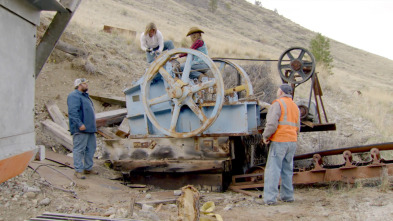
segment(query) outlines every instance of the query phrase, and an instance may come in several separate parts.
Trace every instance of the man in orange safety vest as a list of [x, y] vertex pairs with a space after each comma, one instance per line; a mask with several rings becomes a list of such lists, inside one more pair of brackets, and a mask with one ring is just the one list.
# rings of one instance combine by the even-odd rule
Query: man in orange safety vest
[[297, 145], [297, 137], [300, 130], [300, 122], [299, 109], [292, 99], [292, 87], [287, 84], [282, 84], [277, 91], [277, 99], [274, 101], [269, 109], [266, 119], [266, 126], [263, 133], [263, 143], [267, 145], [270, 144], [268, 158], [265, 170], [264, 179], [264, 203], [267, 205], [273, 205], [277, 203], [279, 181], [281, 176], [280, 199], [285, 202], [294, 202], [292, 179], [293, 173], [293, 158], [295, 154]]

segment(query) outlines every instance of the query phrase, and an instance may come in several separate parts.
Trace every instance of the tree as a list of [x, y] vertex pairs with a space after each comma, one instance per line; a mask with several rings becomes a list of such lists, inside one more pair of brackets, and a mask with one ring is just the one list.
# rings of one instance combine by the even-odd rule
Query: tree
[[311, 52], [314, 56], [317, 63], [321, 63], [328, 69], [329, 73], [333, 67], [332, 63], [333, 59], [330, 53], [330, 43], [329, 39], [325, 37], [322, 34], [318, 33], [317, 34], [310, 42], [310, 48]]

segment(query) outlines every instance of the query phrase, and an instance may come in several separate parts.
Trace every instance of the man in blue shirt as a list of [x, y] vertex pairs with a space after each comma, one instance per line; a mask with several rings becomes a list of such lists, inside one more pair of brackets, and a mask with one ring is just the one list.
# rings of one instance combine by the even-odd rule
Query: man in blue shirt
[[93, 103], [90, 98], [87, 92], [88, 88], [87, 80], [83, 78], [77, 78], [74, 83], [75, 90], [69, 94], [67, 100], [70, 132], [73, 137], [73, 155], [75, 171], [75, 176], [80, 179], [86, 179], [85, 174], [99, 174], [92, 170], [93, 164], [93, 159], [96, 148], [96, 139], [95, 132], [97, 132], [95, 115]]

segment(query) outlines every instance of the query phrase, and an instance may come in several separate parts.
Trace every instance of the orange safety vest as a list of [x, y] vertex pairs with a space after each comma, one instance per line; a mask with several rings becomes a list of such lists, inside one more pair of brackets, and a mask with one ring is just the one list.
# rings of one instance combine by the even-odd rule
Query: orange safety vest
[[281, 110], [281, 115], [279, 119], [279, 123], [277, 129], [273, 135], [271, 136], [270, 140], [277, 142], [295, 142], [297, 141], [297, 137], [298, 127], [300, 125], [299, 118], [299, 111], [298, 106], [294, 103], [292, 99], [288, 97], [282, 97], [278, 99], [277, 99], [272, 103], [277, 102], [280, 104]]

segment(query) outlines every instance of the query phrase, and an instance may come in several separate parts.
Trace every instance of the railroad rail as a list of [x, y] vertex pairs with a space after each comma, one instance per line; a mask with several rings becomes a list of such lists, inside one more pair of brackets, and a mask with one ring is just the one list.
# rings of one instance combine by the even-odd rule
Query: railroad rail
[[[393, 160], [386, 160], [381, 157], [380, 151], [384, 151], [393, 150], [393, 142], [385, 143], [334, 149], [299, 155], [294, 157], [295, 161], [299, 160], [312, 159], [314, 164], [309, 168], [294, 168], [293, 183], [294, 185], [301, 184], [309, 184], [324, 183], [336, 181], [340, 181], [352, 184], [358, 179], [374, 178], [386, 176], [393, 176]], [[264, 167], [260, 165], [253, 168], [255, 168], [250, 174], [238, 175], [232, 177], [232, 183], [230, 187], [232, 189], [238, 190], [263, 187], [264, 181]], [[334, 165], [324, 164], [323, 157], [338, 155], [342, 154], [345, 162], [342, 164]], [[367, 153], [368, 151], [371, 160], [367, 161], [354, 161], [352, 154]]]

